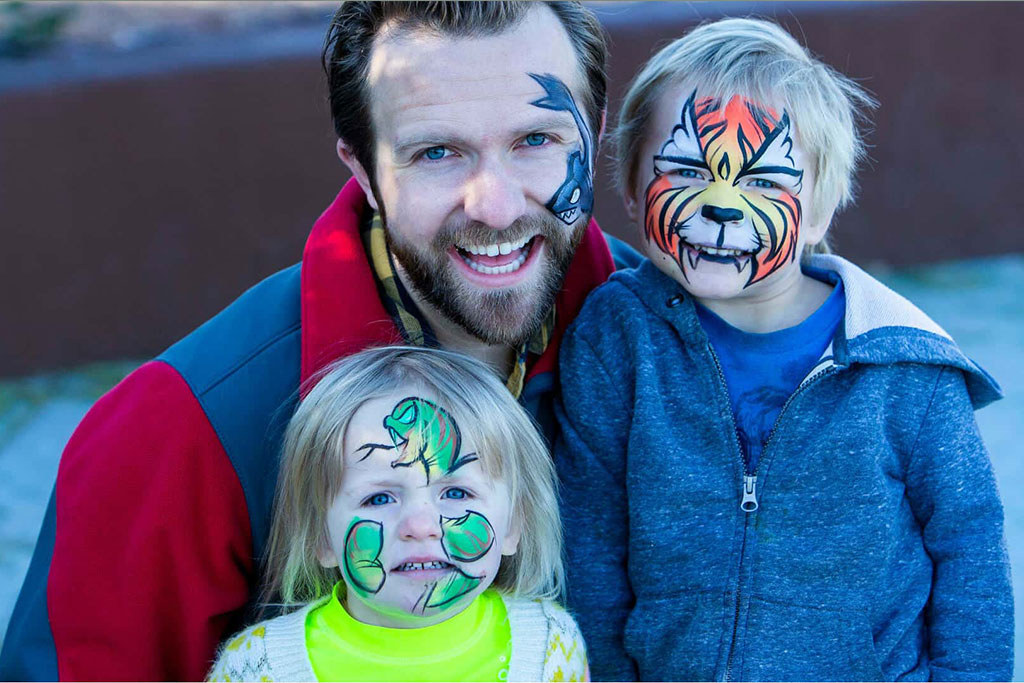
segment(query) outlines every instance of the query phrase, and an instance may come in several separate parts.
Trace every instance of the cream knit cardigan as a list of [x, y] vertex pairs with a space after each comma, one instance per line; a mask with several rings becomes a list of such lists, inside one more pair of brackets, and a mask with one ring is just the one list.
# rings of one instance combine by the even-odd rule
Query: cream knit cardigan
[[[507, 681], [589, 681], [589, 674], [584, 642], [572, 617], [556, 603], [549, 600], [537, 601], [503, 597], [511, 629], [512, 649]], [[294, 612], [255, 624], [230, 639], [223, 647], [207, 679], [211, 681], [316, 681], [305, 644], [305, 621], [309, 612], [326, 601], [329, 597]]]

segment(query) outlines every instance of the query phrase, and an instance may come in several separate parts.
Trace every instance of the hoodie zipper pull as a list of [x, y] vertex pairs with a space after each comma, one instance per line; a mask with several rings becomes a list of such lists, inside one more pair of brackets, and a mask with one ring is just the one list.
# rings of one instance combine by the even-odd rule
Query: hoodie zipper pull
[[740, 507], [745, 512], [749, 513], [757, 510], [759, 506], [756, 494], [756, 485], [757, 479], [756, 475], [744, 475], [743, 480], [743, 493]]

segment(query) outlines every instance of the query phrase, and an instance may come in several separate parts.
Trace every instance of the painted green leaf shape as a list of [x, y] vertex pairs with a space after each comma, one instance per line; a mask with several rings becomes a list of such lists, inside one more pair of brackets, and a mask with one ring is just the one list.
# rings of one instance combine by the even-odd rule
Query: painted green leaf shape
[[357, 518], [351, 523], [346, 536], [344, 560], [344, 569], [352, 587], [366, 595], [373, 594], [379, 591], [383, 585], [386, 577], [385, 572], [379, 558], [383, 545], [383, 525], [379, 522], [368, 520], [361, 520]]
[[457, 561], [470, 562], [478, 560], [488, 552], [494, 543], [494, 531], [486, 517], [479, 513], [472, 511], [468, 511], [464, 516], [456, 518], [441, 517], [442, 537], [442, 545], [449, 558]]
[[449, 576], [432, 591], [426, 602], [425, 607], [430, 608], [446, 607], [464, 595], [470, 592], [480, 585], [483, 578], [471, 576], [456, 568]]

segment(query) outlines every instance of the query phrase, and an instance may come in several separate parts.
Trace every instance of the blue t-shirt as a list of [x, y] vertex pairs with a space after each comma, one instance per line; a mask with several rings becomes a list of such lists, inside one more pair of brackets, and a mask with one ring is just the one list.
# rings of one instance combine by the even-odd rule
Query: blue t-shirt
[[764, 334], [745, 332], [732, 326], [710, 310], [698, 304], [696, 308], [699, 319], [721, 363], [748, 473], [754, 472], [766, 440], [787, 399], [818, 361], [832, 339], [845, 314], [845, 297], [841, 280], [833, 274], [815, 273], [811, 276], [834, 284], [834, 290], [820, 307], [806, 319], [796, 326]]

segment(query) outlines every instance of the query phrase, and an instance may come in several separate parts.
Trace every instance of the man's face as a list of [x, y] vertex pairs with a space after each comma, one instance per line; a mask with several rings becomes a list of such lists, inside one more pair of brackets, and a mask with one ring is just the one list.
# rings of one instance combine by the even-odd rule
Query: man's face
[[439, 405], [435, 396], [413, 387], [366, 402], [355, 413], [345, 433], [343, 483], [327, 514], [327, 541], [321, 551], [322, 564], [339, 567], [347, 587], [345, 605], [351, 615], [364, 623], [393, 627], [420, 627], [443, 621], [460, 611], [495, 580], [503, 556], [516, 553], [519, 533], [512, 528], [512, 507], [508, 485], [487, 475], [471, 434], [459, 430], [458, 417]]
[[644, 188], [634, 190], [644, 205], [643, 220], [646, 250], [654, 262], [697, 298], [726, 299], [745, 296], [799, 275], [799, 255], [808, 239], [819, 240], [825, 230], [816, 225], [805, 231], [804, 205], [809, 205], [814, 186], [813, 169], [795, 135], [794, 124], [787, 113], [737, 96], [724, 103], [704, 96], [691, 88], [678, 88], [656, 111], [641, 160], [648, 165], [639, 176]]
[[536, 6], [518, 27], [496, 36], [457, 38], [422, 32], [386, 31], [377, 39], [369, 71], [375, 139], [377, 196], [370, 202], [383, 213], [390, 246], [404, 280], [451, 321], [486, 342], [516, 345], [530, 336], [544, 319], [589, 219], [592, 203], [593, 144], [585, 113], [578, 108], [582, 82], [576, 55], [557, 17], [546, 7]]

